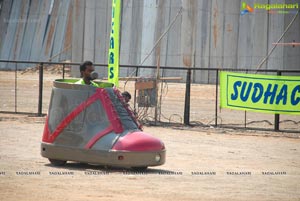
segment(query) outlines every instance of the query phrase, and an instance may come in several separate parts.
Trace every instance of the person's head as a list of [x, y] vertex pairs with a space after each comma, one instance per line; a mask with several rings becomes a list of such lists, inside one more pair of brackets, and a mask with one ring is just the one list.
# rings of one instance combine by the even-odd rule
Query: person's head
[[122, 93], [123, 98], [124, 98], [126, 103], [128, 103], [129, 102], [131, 98], [131, 94], [127, 91], [126, 91]]
[[92, 62], [90, 61], [86, 61], [84, 62], [80, 65], [80, 69], [81, 77], [85, 80], [92, 80], [91, 76], [91, 72], [95, 71], [95, 69]]

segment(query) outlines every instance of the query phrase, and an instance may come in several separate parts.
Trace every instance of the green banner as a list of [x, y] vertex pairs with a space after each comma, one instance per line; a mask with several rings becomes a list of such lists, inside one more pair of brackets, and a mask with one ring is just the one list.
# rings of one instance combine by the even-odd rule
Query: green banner
[[250, 110], [259, 112], [272, 113], [295, 114], [300, 115], [300, 76], [275, 76], [267, 75], [249, 74], [225, 72], [221, 72], [220, 77], [220, 100], [222, 108], [226, 108], [244, 110]]
[[112, 19], [111, 24], [110, 43], [108, 54], [108, 81], [115, 84], [115, 86], [119, 86], [119, 42], [120, 22], [121, 1], [122, 0], [112, 0]]

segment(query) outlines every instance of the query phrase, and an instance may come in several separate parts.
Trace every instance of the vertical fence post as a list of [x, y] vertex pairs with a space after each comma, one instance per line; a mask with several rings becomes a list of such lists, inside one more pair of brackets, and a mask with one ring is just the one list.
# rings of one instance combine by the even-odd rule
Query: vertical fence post
[[245, 109], [244, 114], [244, 128], [248, 127], [247, 126], [247, 111]]
[[190, 95], [191, 79], [191, 68], [188, 68], [187, 71], [186, 84], [185, 99], [184, 116], [184, 123], [185, 125], [189, 125], [190, 123]]
[[[275, 131], [279, 131], [279, 125], [280, 115], [279, 114], [275, 114], [274, 119], [274, 129]], [[281, 71], [277, 71], [277, 76], [281, 76]]]
[[[134, 112], [136, 112], [136, 90], [134, 86]], [[136, 67], [135, 74], [136, 78], [138, 75], [138, 67]], [[136, 84], [136, 80], [135, 78], [135, 82]]]
[[65, 76], [65, 64], [63, 64], [63, 75], [62, 77], [64, 80]]
[[17, 113], [17, 69], [18, 71], [17, 67], [17, 63], [15, 63], [15, 113]]
[[42, 116], [42, 104], [43, 88], [43, 63], [40, 63], [39, 68], [39, 90], [38, 105], [38, 116]]
[[217, 68], [216, 73], [216, 90], [215, 105], [215, 126], [219, 125], [218, 124], [217, 118], [218, 106], [218, 91], [219, 77], [219, 71]]
[[[247, 126], [247, 112], [245, 109], [244, 114], [244, 128], [248, 127]], [[248, 74], [248, 69], [246, 69], [246, 74]]]

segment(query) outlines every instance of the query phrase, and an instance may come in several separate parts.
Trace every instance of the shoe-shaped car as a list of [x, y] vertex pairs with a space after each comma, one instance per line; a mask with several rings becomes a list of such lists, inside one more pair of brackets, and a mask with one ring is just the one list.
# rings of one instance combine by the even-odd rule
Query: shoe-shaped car
[[86, 85], [75, 84], [76, 79], [60, 79], [54, 81], [48, 113], [45, 123], [41, 146], [41, 156], [48, 158], [53, 165], [63, 165], [68, 161], [72, 161], [118, 167], [141, 169], [145, 169], [149, 166], [156, 166], [164, 164], [166, 151], [162, 141], [142, 131], [138, 122], [134, 114], [125, 102], [119, 90], [114, 87], [111, 83], [98, 82], [98, 87]]

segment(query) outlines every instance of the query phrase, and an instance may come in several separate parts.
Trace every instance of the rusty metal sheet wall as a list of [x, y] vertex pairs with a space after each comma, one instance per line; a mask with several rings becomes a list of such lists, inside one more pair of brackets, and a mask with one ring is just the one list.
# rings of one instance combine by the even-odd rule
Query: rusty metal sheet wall
[[107, 40], [109, 36], [109, 32], [107, 29], [109, 25], [108, 24], [111, 17], [111, 7], [109, 7], [109, 1], [105, 0], [97, 0], [96, 2], [95, 23], [95, 37], [94, 35], [95, 49], [94, 58], [93, 60], [97, 63], [107, 63], [107, 54], [108, 44], [109, 40]]
[[[3, 40], [2, 39], [1, 52], [1, 59], [6, 59], [6, 60], [10, 59], [11, 51], [12, 53], [13, 46], [15, 43], [15, 38], [18, 22], [18, 21], [20, 14], [21, 6], [22, 2], [20, 1], [14, 1], [12, 5], [10, 14], [8, 19], [7, 22], [8, 23], [6, 33]], [[5, 19], [1, 19], [2, 22]]]
[[[243, 16], [239, 16], [239, 28], [238, 32], [239, 32], [237, 44], [238, 44], [237, 64], [236, 68], [254, 68], [259, 62], [267, 53], [267, 46], [268, 42], [266, 37], [268, 33], [268, 15], [264, 12], [259, 11], [254, 14], [247, 14]], [[263, 0], [262, 3], [266, 3], [268, 0]], [[254, 1], [250, 1], [251, 5]], [[265, 68], [265, 64], [264, 66], [261, 68]], [[230, 51], [230, 49], [227, 50]]]
[[95, 21], [96, 5], [96, 1], [94, 0], [88, 0], [86, 1], [85, 10], [85, 15], [84, 20], [85, 18], [84, 27], [84, 39], [83, 56], [83, 60], [91, 60], [93, 61], [95, 57]]
[[[285, 46], [279, 48], [283, 49], [283, 67], [285, 68], [299, 70], [300, 68], [300, 46], [292, 47], [294, 46]], [[290, 29], [287, 33], [285, 38], [285, 42], [291, 42], [295, 41], [296, 42], [300, 42], [300, 17], [299, 15], [297, 19], [294, 23]], [[293, 17], [293, 15], [287, 15], [285, 16], [284, 17], [284, 21], [285, 27], [289, 24]]]
[[22, 42], [21, 45], [21, 49], [19, 55], [19, 59], [27, 61], [30, 60], [30, 55], [32, 48], [34, 48], [36, 47], [31, 45], [33, 45], [33, 41], [36, 40], [35, 36], [34, 32], [35, 33], [37, 25], [40, 20], [39, 17], [40, 1], [38, 0], [32, 0], [30, 3], [29, 13], [28, 14], [27, 23], [25, 23], [25, 29]]
[[67, 28], [68, 10], [70, 6], [70, 0], [65, 0], [61, 1], [57, 1], [60, 2], [58, 10], [58, 15], [55, 28], [53, 39], [52, 50], [49, 56], [49, 59], [47, 60], [55, 61], [59, 61], [59, 57], [60, 58], [58, 55], [64, 50], [64, 46], [65, 34]]
[[[135, 0], [124, 0], [123, 3], [122, 14], [121, 29], [122, 35], [121, 33], [120, 56], [120, 62], [123, 64], [132, 64], [132, 65], [141, 63], [141, 53], [142, 45], [141, 47], [142, 37], [142, 24], [143, 10], [144, 12], [143, 5], [144, 5], [143, 1]], [[135, 69], [124, 69], [120, 72], [126, 74], [124, 75], [129, 75], [133, 73]]]
[[42, 50], [44, 37], [46, 33], [47, 24], [49, 17], [50, 19], [49, 12], [52, 1], [41, 1], [39, 5], [38, 12], [38, 20], [36, 23], [36, 28], [34, 31], [32, 30], [31, 34], [34, 35], [34, 39], [32, 44], [32, 48], [30, 50], [30, 58], [29, 60], [35, 61], [39, 61], [41, 60], [40, 55]]
[[[122, 15], [121, 24], [120, 28], [122, 33], [121, 38], [122, 42], [123, 41], [120, 45], [120, 61], [127, 64], [132, 64], [137, 62], [132, 61], [133, 57], [131, 55], [137, 53], [134, 53], [130, 50], [131, 44], [138, 44], [137, 39], [139, 38], [135, 37], [136, 41], [137, 42], [133, 43], [131, 38], [135, 36], [131, 35], [137, 31], [136, 27], [132, 27], [134, 18], [132, 16], [133, 10], [135, 5], [136, 5], [134, 1], [128, 0], [122, 1], [123, 4], [122, 9]], [[120, 73], [121, 75], [125, 75], [129, 73], [128, 69], [120, 69]], [[135, 30], [135, 32], [132, 32], [132, 30]]]
[[69, 1], [69, 6], [67, 9], [67, 19], [66, 24], [65, 31], [63, 39], [64, 40], [63, 45], [61, 48], [61, 51], [59, 55], [59, 61], [64, 61], [71, 60], [72, 50], [71, 52], [72, 44], [72, 26], [73, 6], [73, 1]]
[[[166, 40], [168, 41], [166, 53], [164, 56], [166, 57], [165, 61], [165, 65], [168, 66], [183, 66], [183, 64], [181, 54], [181, 29], [182, 17], [183, 16], [179, 15], [171, 28], [166, 36], [168, 38], [164, 38], [161, 40]], [[178, 12], [181, 7], [181, 1], [179, 0], [172, 0], [170, 3], [169, 10], [167, 13], [167, 17], [165, 18], [167, 26], [171, 23], [176, 16]], [[184, 77], [186, 76], [182, 73], [184, 72], [176, 71], [172, 71], [174, 72], [164, 72], [165, 76], [179, 76]], [[163, 19], [158, 19], [161, 20]]]
[[11, 50], [9, 59], [11, 60], [15, 60], [19, 57], [18, 56], [20, 53], [22, 42], [25, 30], [25, 25], [28, 24], [27, 21], [27, 17], [29, 10], [30, 5], [28, 4], [30, 3], [29, 0], [23, 0], [25, 1], [21, 1], [19, 17], [15, 19], [17, 24], [15, 36], [13, 42], [12, 48]]
[[[214, 68], [235, 68], [239, 69], [248, 68], [255, 69], [261, 60], [265, 57], [292, 19], [295, 14], [269, 14], [264, 10], [255, 10], [255, 13], [250, 13], [243, 16], [240, 15], [242, 0], [151, 0], [122, 0], [120, 64], [139, 65], [147, 57], [143, 65], [156, 65], [159, 60], [161, 66], [184, 66]], [[111, 0], [26, 0], [22, 1], [16, 0], [2, 0], [0, 14], [0, 59], [31, 60], [35, 61], [46, 60], [59, 61], [70, 60], [74, 62], [79, 62], [89, 59], [97, 63], [107, 63], [107, 57], [111, 18]], [[261, 69], [300, 69], [300, 47], [278, 46]], [[300, 42], [300, 17], [298, 17], [281, 42]], [[216, 79], [216, 73], [205, 71], [193, 72], [193, 81], [200, 83], [214, 83]], [[152, 53], [148, 56], [155, 44], [173, 20], [182, 6], [182, 12], [178, 17], [174, 24]], [[167, 71], [160, 74], [166, 76], [180, 76], [185, 79], [185, 71]], [[140, 71], [140, 76], [155, 76], [155, 70], [144, 69]], [[291, 3], [286, 0], [261, 0], [260, 3]], [[120, 76], [127, 76], [133, 73], [134, 69], [121, 69]], [[72, 73], [75, 77], [79, 75], [78, 67], [72, 69]], [[101, 76], [105, 77], [108, 73], [101, 67]], [[256, 0], [247, 0], [248, 5], [253, 5]], [[0, 68], [14, 68], [2, 63]], [[294, 0], [293, 3], [300, 3], [300, 0]]]
[[[83, 59], [83, 47], [84, 31], [83, 33], [84, 27], [84, 18], [85, 4], [85, 0], [73, 0], [72, 4], [73, 8], [73, 12], [72, 17], [73, 17], [72, 30], [72, 36], [71, 61], [76, 62], [81, 62]], [[78, 68], [79, 67], [75, 68], [76, 67], [72, 68], [72, 75], [77, 77], [79, 76], [79, 72]]]
[[4, 42], [7, 29], [8, 25], [8, 22], [10, 15], [12, 3], [12, 1], [4, 1], [2, 0], [1, 2], [0, 17], [1, 21], [0, 19], [0, 53]]
[[43, 38], [43, 43], [40, 56], [40, 60], [44, 61], [48, 61], [51, 57], [53, 55], [51, 55], [53, 47], [54, 38], [56, 31], [57, 24], [59, 17], [59, 8], [62, 1], [58, 1], [52, 0], [53, 4], [54, 5], [50, 5], [48, 16], [48, 19], [46, 27], [45, 34]]

